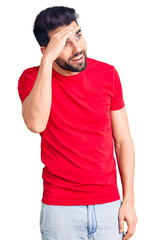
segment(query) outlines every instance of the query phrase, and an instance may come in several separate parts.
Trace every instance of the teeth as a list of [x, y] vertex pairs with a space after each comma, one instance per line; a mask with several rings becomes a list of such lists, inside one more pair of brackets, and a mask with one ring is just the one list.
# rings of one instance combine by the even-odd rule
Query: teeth
[[75, 58], [73, 58], [73, 60], [77, 60], [81, 58], [82, 56], [81, 54], [79, 57]]

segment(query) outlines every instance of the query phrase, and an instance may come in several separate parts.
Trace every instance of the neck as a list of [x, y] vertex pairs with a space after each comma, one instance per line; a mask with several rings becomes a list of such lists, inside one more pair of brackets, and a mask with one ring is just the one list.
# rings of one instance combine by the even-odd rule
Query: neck
[[57, 64], [54, 60], [53, 65], [53, 69], [59, 73], [60, 74], [65, 76], [69, 76], [78, 74], [80, 72], [73, 72], [63, 69], [57, 65]]

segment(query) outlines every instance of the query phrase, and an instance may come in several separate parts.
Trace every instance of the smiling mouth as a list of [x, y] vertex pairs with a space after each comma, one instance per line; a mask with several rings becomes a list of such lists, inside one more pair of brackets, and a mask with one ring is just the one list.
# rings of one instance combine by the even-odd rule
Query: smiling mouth
[[77, 57], [71, 59], [71, 61], [76, 62], [81, 62], [83, 59], [83, 54], [82, 54]]

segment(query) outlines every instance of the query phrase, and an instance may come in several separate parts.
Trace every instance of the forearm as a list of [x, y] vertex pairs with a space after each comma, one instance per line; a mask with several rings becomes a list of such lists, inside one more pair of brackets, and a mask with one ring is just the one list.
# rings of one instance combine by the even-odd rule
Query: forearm
[[132, 202], [134, 202], [134, 179], [135, 161], [135, 157], [134, 144], [132, 139], [130, 137], [129, 139], [116, 146], [115, 147], [116, 154], [118, 166], [120, 174], [122, 184], [123, 196], [123, 201]]
[[44, 58], [42, 58], [41, 61], [40, 67], [38, 73], [37, 78], [34, 85], [32, 90], [27, 98], [24, 100], [23, 105], [22, 113], [25, 123], [30, 130], [34, 132], [41, 132], [45, 129], [49, 116], [51, 107], [52, 93], [52, 67], [52, 63]]

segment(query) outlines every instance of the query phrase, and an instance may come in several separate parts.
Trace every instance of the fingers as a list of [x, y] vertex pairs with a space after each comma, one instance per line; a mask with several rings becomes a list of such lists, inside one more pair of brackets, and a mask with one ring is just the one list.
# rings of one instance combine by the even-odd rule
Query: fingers
[[75, 34], [75, 32], [81, 27], [79, 26], [75, 27], [75, 28], [68, 31], [64, 33], [61, 37], [62, 38], [66, 40], [71, 36], [74, 34]]
[[124, 218], [120, 216], [119, 219], [119, 230], [121, 234], [124, 230]]
[[46, 55], [44, 55], [44, 56], [49, 58], [52, 62], [53, 61], [59, 56], [65, 45], [65, 43], [69, 37], [71, 35], [75, 33], [80, 27], [81, 26], [72, 27], [68, 26], [61, 30], [60, 30], [54, 34], [53, 33], [46, 49]]
[[56, 37], [63, 38], [64, 36], [68, 37], [80, 28], [80, 26], [76, 26], [78, 27], [67, 27], [64, 29], [55, 34]]
[[59, 31], [51, 36], [50, 42], [53, 42], [54, 39], [61, 40], [65, 41], [64, 42], [73, 34], [80, 29], [80, 26], [72, 27], [74, 26], [70, 27], [72, 26], [67, 26], [67, 27]]
[[128, 240], [134, 235], [136, 226], [136, 222], [128, 222], [128, 228], [126, 234], [123, 238], [123, 240]]

